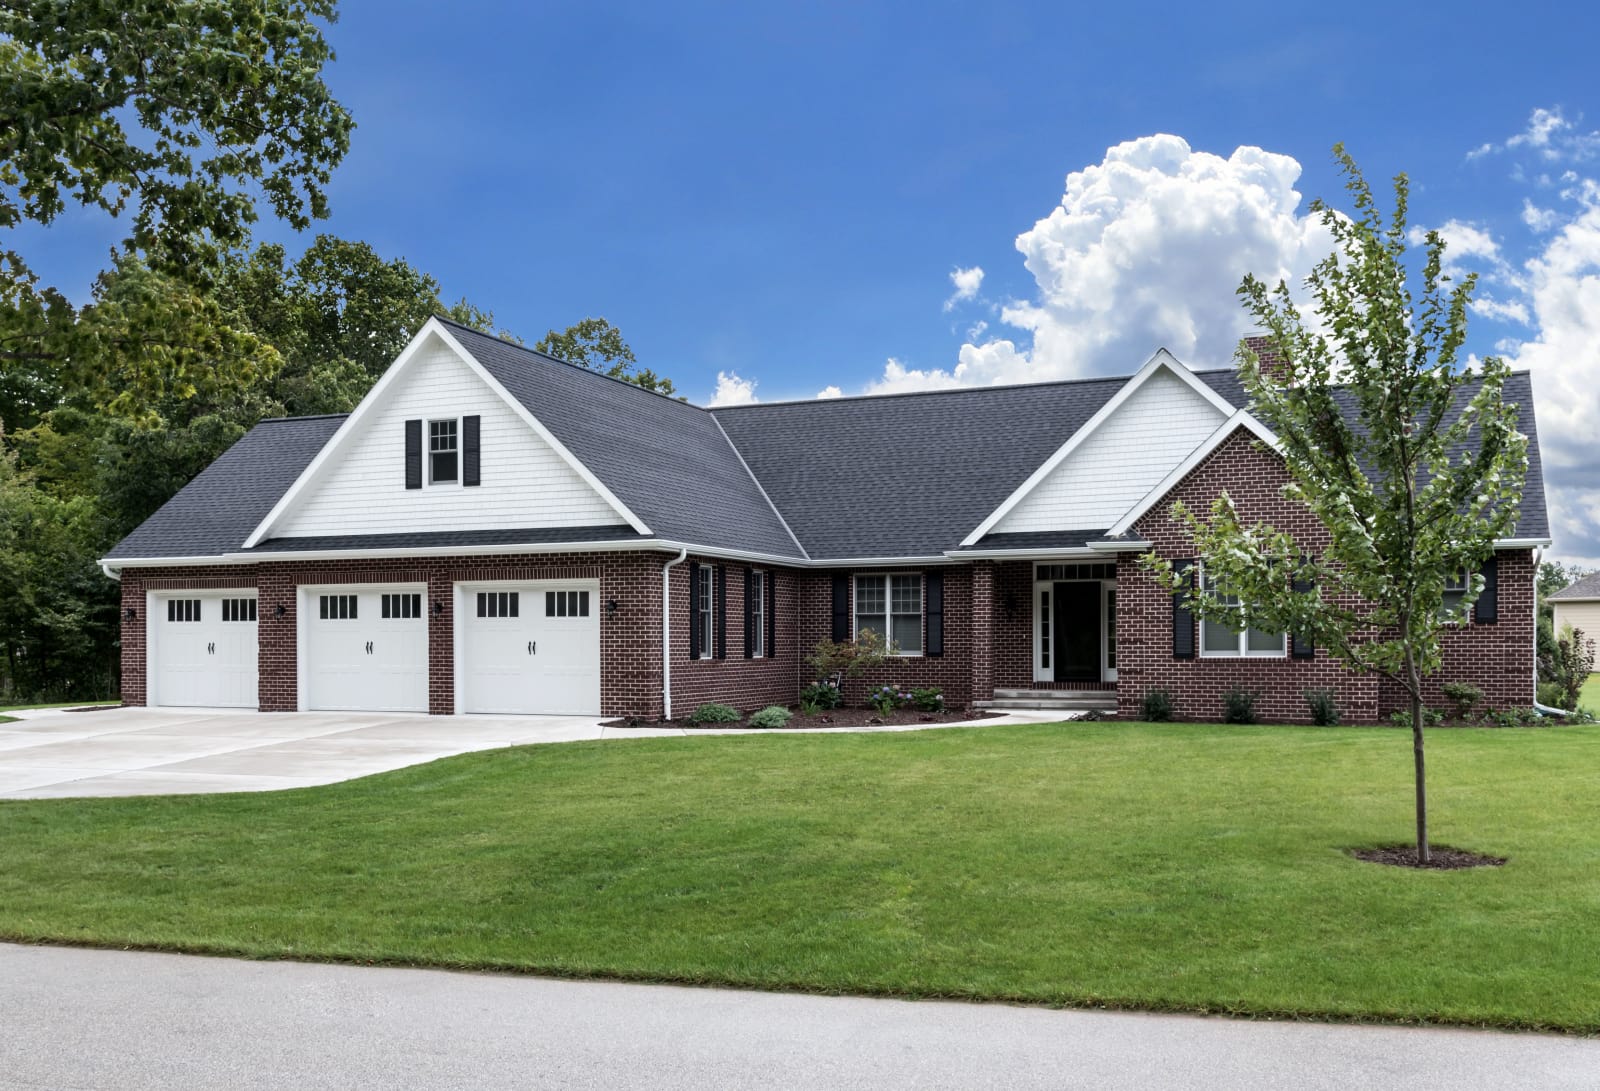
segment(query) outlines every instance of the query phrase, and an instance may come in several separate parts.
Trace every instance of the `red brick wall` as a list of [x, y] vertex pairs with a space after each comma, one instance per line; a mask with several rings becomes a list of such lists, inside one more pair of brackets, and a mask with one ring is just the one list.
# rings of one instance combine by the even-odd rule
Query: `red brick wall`
[[[124, 706], [144, 706], [147, 695], [147, 608], [146, 595], [148, 591], [205, 590], [256, 587], [253, 570], [237, 566], [217, 565], [155, 569], [130, 569], [123, 572], [121, 580], [121, 699]], [[134, 610], [134, 617], [128, 618], [129, 609]]]
[[[770, 705], [792, 706], [798, 697], [801, 650], [796, 640], [798, 570], [721, 561], [692, 555], [671, 570], [671, 636], [673, 716], [682, 719], [703, 703], [720, 701], [747, 712]], [[715, 659], [715, 647], [706, 650], [710, 658], [690, 658], [690, 567], [695, 563], [715, 569], [720, 562], [725, 574], [726, 602], [726, 658]], [[745, 573], [751, 567], [764, 572], [773, 583], [777, 606], [772, 654], [759, 658], [746, 658], [744, 621]], [[659, 620], [652, 639], [659, 648]]]
[[[1354, 674], [1319, 646], [1314, 658], [1173, 658], [1171, 596], [1141, 569], [1133, 552], [1118, 557], [1118, 616], [1119, 714], [1137, 719], [1143, 695], [1159, 687], [1174, 694], [1177, 717], [1193, 720], [1220, 720], [1223, 693], [1235, 683], [1257, 692], [1256, 713], [1264, 721], [1307, 722], [1310, 716], [1303, 692], [1309, 689], [1333, 690], [1346, 723], [1374, 722], [1399, 705], [1377, 676]], [[1328, 534], [1307, 509], [1286, 502], [1280, 492], [1289, 477], [1280, 457], [1258, 449], [1248, 432], [1241, 429], [1210, 455], [1136, 525], [1135, 532], [1165, 558], [1191, 558], [1195, 550], [1171, 515], [1171, 502], [1181, 499], [1191, 511], [1204, 512], [1224, 488], [1231, 496], [1244, 523], [1263, 520], [1291, 533], [1308, 550], [1324, 549]], [[1473, 625], [1451, 635], [1446, 642], [1446, 669], [1431, 683], [1435, 693], [1439, 683], [1470, 674], [1495, 707], [1526, 706], [1531, 699], [1533, 565], [1529, 551], [1502, 553], [1499, 562], [1500, 623], [1493, 625]]]
[[[870, 689], [887, 684], [909, 687], [938, 686], [942, 691], [948, 708], [969, 708], [974, 698], [974, 634], [981, 631], [983, 612], [973, 615], [973, 568], [966, 566], [941, 567], [944, 576], [944, 656], [898, 656], [882, 667], [846, 683], [845, 702], [860, 705]], [[835, 574], [855, 575], [848, 571], [801, 570], [797, 574], [799, 585], [799, 652], [802, 659], [832, 633], [832, 579]], [[799, 668], [801, 684], [811, 681], [803, 664]], [[854, 610], [854, 580], [850, 580], [851, 614]], [[926, 644], [926, 597], [924, 593], [924, 648]], [[878, 573], [885, 569], [864, 569], [860, 571]], [[905, 569], [886, 570], [904, 573]]]

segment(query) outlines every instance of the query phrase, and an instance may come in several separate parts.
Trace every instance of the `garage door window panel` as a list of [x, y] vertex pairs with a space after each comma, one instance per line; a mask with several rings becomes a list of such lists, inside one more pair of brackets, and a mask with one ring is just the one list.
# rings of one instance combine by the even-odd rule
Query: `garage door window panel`
[[587, 617], [590, 613], [590, 593], [586, 591], [547, 591], [545, 595], [545, 617]]
[[320, 595], [319, 600], [319, 615], [322, 620], [358, 620], [358, 595]]
[[482, 618], [515, 618], [520, 616], [520, 592], [477, 592], [476, 601], [476, 616]]

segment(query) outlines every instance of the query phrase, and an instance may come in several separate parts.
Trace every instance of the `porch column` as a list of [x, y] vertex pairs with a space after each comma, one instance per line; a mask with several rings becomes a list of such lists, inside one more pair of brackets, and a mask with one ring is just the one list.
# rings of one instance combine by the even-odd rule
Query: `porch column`
[[981, 560], [973, 564], [970, 620], [969, 625], [971, 643], [971, 701], [992, 701], [994, 693], [993, 673], [994, 651], [995, 572], [993, 561]]

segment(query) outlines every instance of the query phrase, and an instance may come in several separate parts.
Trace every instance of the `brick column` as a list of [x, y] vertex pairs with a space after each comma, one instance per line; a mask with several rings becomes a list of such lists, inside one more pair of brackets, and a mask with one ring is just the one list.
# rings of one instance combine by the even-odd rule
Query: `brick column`
[[995, 576], [993, 561], [976, 561], [973, 566], [970, 617], [971, 647], [971, 702], [986, 701], [993, 699]]
[[[428, 589], [423, 606], [427, 617], [428, 648], [428, 712], [434, 715], [452, 715], [455, 711], [454, 676], [454, 582], [449, 571], [437, 565], [428, 571]], [[442, 609], [434, 613], [435, 603]]]

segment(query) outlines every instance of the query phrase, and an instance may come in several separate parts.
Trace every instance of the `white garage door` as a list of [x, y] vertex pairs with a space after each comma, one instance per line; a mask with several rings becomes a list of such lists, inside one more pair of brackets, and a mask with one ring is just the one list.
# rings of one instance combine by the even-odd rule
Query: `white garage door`
[[152, 649], [148, 700], [151, 705], [176, 706], [258, 708], [257, 670], [258, 660], [256, 592], [243, 590], [207, 593], [189, 592], [154, 599], [151, 611]]
[[301, 659], [307, 690], [304, 707], [313, 710], [396, 711], [428, 711], [428, 650], [425, 588], [421, 585], [386, 587], [360, 586], [303, 588], [302, 609], [304, 639]]
[[485, 713], [600, 715], [599, 581], [506, 585], [460, 585], [457, 600], [462, 633], [458, 644], [461, 711]]

